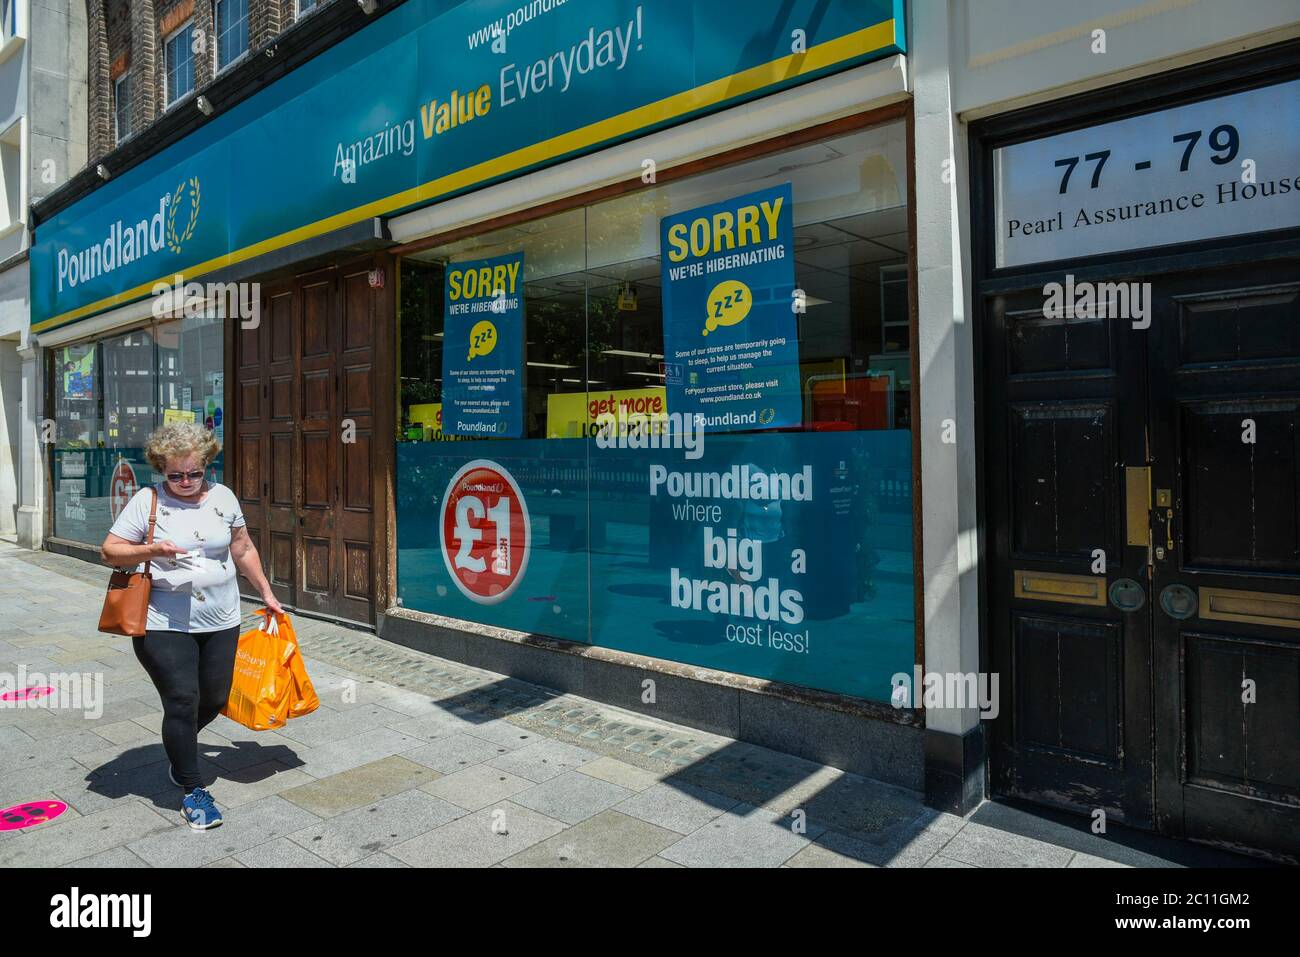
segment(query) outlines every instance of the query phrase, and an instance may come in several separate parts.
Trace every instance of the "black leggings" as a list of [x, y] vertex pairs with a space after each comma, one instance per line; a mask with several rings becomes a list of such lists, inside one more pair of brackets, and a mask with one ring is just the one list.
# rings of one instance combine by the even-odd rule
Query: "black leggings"
[[202, 783], [199, 773], [197, 733], [214, 719], [226, 705], [232, 682], [235, 658], [240, 628], [236, 626], [221, 631], [202, 633], [167, 631], [147, 631], [144, 636], [132, 638], [134, 651], [159, 693], [163, 707], [162, 738], [174, 775], [187, 792]]

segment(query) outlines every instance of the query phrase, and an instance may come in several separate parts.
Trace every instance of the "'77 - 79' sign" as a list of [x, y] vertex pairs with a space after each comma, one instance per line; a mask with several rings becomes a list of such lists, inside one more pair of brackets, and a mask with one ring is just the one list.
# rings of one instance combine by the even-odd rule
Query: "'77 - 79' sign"
[[994, 152], [996, 267], [1004, 268], [1300, 226], [1300, 80], [1294, 80], [1000, 148]]

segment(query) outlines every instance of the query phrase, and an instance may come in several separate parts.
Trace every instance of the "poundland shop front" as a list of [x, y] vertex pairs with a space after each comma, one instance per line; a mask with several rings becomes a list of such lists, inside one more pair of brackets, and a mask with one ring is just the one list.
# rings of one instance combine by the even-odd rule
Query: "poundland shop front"
[[[379, 217], [383, 222], [361, 283], [314, 295], [310, 272], [278, 276], [261, 295], [263, 329], [226, 337], [225, 471], [251, 516], [277, 496], [308, 531], [255, 530], [291, 554], [286, 596], [352, 588], [376, 596], [371, 622], [385, 638], [545, 685], [794, 752], [920, 790], [926, 783], [922, 712], [890, 705], [896, 677], [919, 666], [915, 316], [911, 142], [903, 0], [758, 0], [740, 7], [700, 0], [441, 3], [409, 0], [112, 184], [124, 204], [198, 177], [203, 194], [192, 241], [158, 250], [124, 279], [84, 278], [70, 291], [59, 263], [108, 233], [70, 208], [43, 230], [34, 264], [48, 328], [63, 327], [174, 273], [193, 280]], [[353, 534], [338, 531], [366, 509], [377, 515]], [[313, 509], [339, 516], [327, 536]]]

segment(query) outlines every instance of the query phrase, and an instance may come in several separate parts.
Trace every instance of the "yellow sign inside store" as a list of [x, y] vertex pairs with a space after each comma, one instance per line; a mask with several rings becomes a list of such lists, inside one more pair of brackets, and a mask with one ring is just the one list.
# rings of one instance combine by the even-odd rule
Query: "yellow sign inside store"
[[576, 438], [595, 435], [597, 419], [604, 414], [612, 415], [620, 421], [620, 432], [631, 426], [667, 421], [666, 389], [662, 386], [637, 389], [548, 395], [547, 409], [547, 438]]
[[469, 436], [452, 435], [443, 433], [442, 412], [442, 403], [411, 404], [408, 411], [408, 418], [411, 426], [423, 428], [423, 441], [452, 441], [469, 440]]

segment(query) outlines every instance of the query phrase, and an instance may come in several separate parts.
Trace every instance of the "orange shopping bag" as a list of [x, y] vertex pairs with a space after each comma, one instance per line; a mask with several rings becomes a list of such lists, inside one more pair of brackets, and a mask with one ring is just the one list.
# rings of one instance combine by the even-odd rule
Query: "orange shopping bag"
[[288, 715], [290, 719], [304, 716], [316, 710], [320, 702], [306, 670], [291, 621], [288, 616], [283, 614], [275, 617], [280, 636], [292, 644], [293, 651], [288, 660], [291, 677], [290, 705]]
[[287, 722], [294, 700], [294, 681], [291, 660], [297, 654], [297, 644], [290, 627], [288, 641], [281, 631], [288, 616], [273, 616], [262, 609], [263, 620], [256, 628], [241, 635], [239, 639], [230, 694], [222, 714], [253, 731], [269, 730], [281, 727]]

